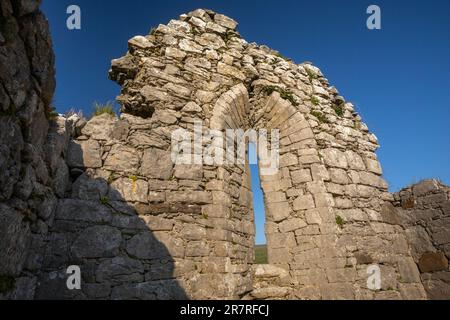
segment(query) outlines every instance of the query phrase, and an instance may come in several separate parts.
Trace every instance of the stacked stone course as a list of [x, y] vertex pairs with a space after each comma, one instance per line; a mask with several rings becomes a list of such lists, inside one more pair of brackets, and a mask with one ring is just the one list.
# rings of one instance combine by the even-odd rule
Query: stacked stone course
[[450, 235], [449, 231], [450, 223], [450, 188], [435, 180], [425, 180], [400, 191], [394, 194], [395, 202], [394, 204], [398, 210], [397, 214], [406, 231], [407, 240], [411, 247], [411, 251], [414, 261], [418, 264], [424, 286], [430, 299], [450, 299], [450, 271], [448, 263], [448, 259], [450, 259]]
[[[394, 206], [399, 199], [388, 192], [376, 154], [378, 142], [350, 104], [331, 86], [318, 68], [309, 63], [297, 64], [265, 46], [248, 43], [240, 37], [235, 20], [208, 10], [199, 9], [152, 30], [149, 35], [131, 38], [126, 56], [113, 60], [109, 77], [123, 87], [118, 100], [123, 106], [120, 118], [105, 114], [86, 121], [75, 116], [50, 121], [50, 129], [37, 130], [46, 142], [30, 141], [30, 150], [40, 150], [29, 165], [21, 158], [1, 162], [7, 172], [24, 168], [22, 178], [14, 177], [15, 193], [2, 190], [10, 184], [2, 182], [1, 225], [6, 231], [2, 233], [0, 270], [16, 278], [16, 287], [4, 298], [113, 299], [422, 299], [427, 297], [423, 284], [429, 273], [420, 275], [412, 231]], [[254, 220], [249, 163], [219, 166], [173, 164], [171, 134], [179, 128], [191, 132], [200, 120], [204, 130], [249, 129], [275, 129], [280, 131], [279, 170], [276, 174], [260, 176], [266, 211], [266, 232], [270, 266], [254, 266]], [[82, 290], [68, 290], [66, 268], [78, 264], [82, 272]], [[382, 278], [381, 289], [374, 291], [367, 288], [367, 270], [370, 265], [380, 265]], [[3, 130], [12, 117], [1, 116], [1, 148], [13, 149], [4, 133], [23, 131], [14, 115], [16, 130]], [[17, 206], [24, 201], [41, 217], [29, 223]], [[46, 188], [43, 197], [31, 197], [24, 185], [28, 178], [34, 182], [32, 189]], [[448, 238], [447, 229], [430, 224], [431, 237]], [[49, 53], [48, 75], [41, 79], [52, 79], [53, 56]], [[50, 171], [47, 183], [40, 182], [40, 169]], [[438, 251], [448, 255], [446, 243], [440, 243], [431, 253]], [[433, 272], [430, 284], [445, 280]], [[2, 14], [14, 12], [2, 3]], [[39, 93], [44, 105], [52, 83], [48, 93]], [[25, 266], [24, 260], [37, 262], [31, 267]], [[426, 198], [440, 202], [443, 195]], [[34, 225], [42, 227], [34, 238]], [[15, 231], [24, 226], [24, 233]]]

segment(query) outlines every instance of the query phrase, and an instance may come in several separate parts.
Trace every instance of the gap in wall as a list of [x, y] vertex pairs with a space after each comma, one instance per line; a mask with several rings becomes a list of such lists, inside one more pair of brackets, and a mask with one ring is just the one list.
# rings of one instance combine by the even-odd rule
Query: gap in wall
[[265, 232], [265, 227], [266, 219], [264, 201], [263, 193], [261, 188], [257, 152], [255, 144], [249, 142], [248, 154], [251, 176], [251, 182], [253, 198], [255, 232], [255, 264], [268, 264], [267, 249], [267, 244]]

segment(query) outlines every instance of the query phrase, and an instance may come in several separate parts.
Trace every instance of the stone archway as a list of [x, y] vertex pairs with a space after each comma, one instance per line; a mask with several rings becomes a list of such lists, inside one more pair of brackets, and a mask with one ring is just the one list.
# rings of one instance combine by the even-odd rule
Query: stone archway
[[[269, 48], [246, 43], [236, 31], [236, 21], [211, 11], [197, 10], [156, 28], [149, 36], [132, 38], [129, 43], [130, 50], [126, 56], [113, 62], [111, 77], [122, 85], [121, 101], [125, 110], [139, 116], [143, 105], [156, 111], [152, 118], [167, 123], [167, 129], [180, 127], [190, 129], [196, 120], [204, 121], [213, 129], [280, 129], [280, 172], [273, 176], [261, 177], [268, 217], [267, 230], [270, 262], [289, 272], [290, 297], [346, 299], [424, 297], [416, 265], [412, 261], [402, 228], [385, 221], [382, 204], [392, 198], [381, 176], [382, 172], [376, 157], [377, 140], [354, 110], [352, 104], [345, 101], [317, 68], [308, 63], [297, 65]], [[201, 204], [204, 221], [195, 218], [191, 221], [193, 230], [202, 226], [207, 228], [202, 239], [183, 238], [187, 247], [199, 246], [203, 249], [200, 255], [184, 258], [206, 268], [189, 279], [188, 292], [195, 298], [238, 298], [251, 290], [252, 282], [250, 249], [253, 245], [253, 222], [249, 214], [251, 208], [248, 167], [243, 164], [218, 167], [192, 168], [201, 184], [183, 183], [183, 189], [191, 195], [180, 198], [186, 203]], [[371, 291], [366, 284], [368, 266], [379, 264], [385, 277], [379, 292]], [[178, 183], [191, 175], [174, 175]], [[195, 191], [197, 186], [203, 191]]]
[[[225, 129], [280, 129], [279, 172], [273, 176], [261, 177], [267, 211], [269, 262], [284, 270], [276, 275], [283, 278], [283, 298], [310, 299], [405, 299], [425, 297], [419, 273], [402, 229], [391, 207], [383, 204], [393, 200], [382, 177], [381, 167], [375, 154], [378, 144], [351, 104], [345, 101], [317, 68], [308, 63], [296, 64], [268, 47], [248, 43], [240, 37], [235, 20], [211, 11], [199, 9], [159, 26], [148, 35], [131, 38], [126, 56], [113, 61], [109, 77], [121, 86], [122, 113], [119, 119], [103, 115], [77, 127], [68, 147], [61, 141], [56, 158], [62, 170], [64, 189], [51, 200], [56, 213], [47, 214], [49, 230], [39, 237], [39, 248], [30, 249], [30, 280], [24, 284], [34, 286], [38, 277], [47, 281], [40, 281], [36, 294], [57, 293], [62, 298], [122, 299], [127, 298], [152, 299], [236, 299], [248, 296], [253, 288], [253, 263], [254, 227], [248, 163], [218, 166], [203, 164], [174, 164], [171, 157], [172, 133], [180, 128], [194, 133], [196, 122], [204, 122], [206, 128]], [[85, 272], [81, 291], [67, 296], [63, 271], [73, 258]], [[368, 288], [368, 267], [379, 267], [381, 279], [380, 288]], [[65, 128], [74, 123], [62, 121], [65, 142], [71, 135]], [[272, 298], [268, 293], [253, 298]], [[74, 181], [68, 181], [69, 171]]]

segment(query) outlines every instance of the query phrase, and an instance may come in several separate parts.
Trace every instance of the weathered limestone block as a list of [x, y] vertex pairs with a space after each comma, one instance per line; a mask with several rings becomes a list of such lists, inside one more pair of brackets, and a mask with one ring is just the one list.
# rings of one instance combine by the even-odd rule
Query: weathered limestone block
[[142, 36], [136, 36], [132, 38], [128, 41], [128, 44], [131, 49], [132, 48], [134, 47], [138, 49], [149, 49], [155, 46], [146, 38]]
[[167, 180], [172, 177], [173, 165], [170, 152], [155, 148], [145, 149], [143, 156], [140, 170], [140, 174], [146, 177], [151, 178]]
[[230, 66], [221, 62], [219, 62], [217, 66], [217, 72], [220, 74], [227, 76], [231, 76], [238, 79], [239, 80], [243, 81], [246, 77], [245, 76], [240, 70], [233, 66]]
[[182, 289], [177, 281], [172, 279], [166, 280], [150, 281], [146, 282], [125, 284], [113, 288], [111, 294], [111, 299], [114, 300], [181, 300], [186, 299], [186, 293]]
[[267, 211], [268, 217], [270, 217], [273, 221], [277, 222], [281, 221], [285, 219], [291, 215], [292, 210], [288, 202], [280, 202], [278, 203], [268, 203], [267, 206]]
[[[349, 150], [345, 151], [346, 158], [350, 168], [356, 170], [366, 170], [366, 168], [362, 159], [360, 155], [359, 155], [353, 151]], [[373, 170], [368, 170], [371, 171]]]
[[374, 173], [378, 175], [382, 175], [382, 171], [380, 163], [376, 160], [368, 158], [365, 158], [365, 163], [368, 171]]
[[108, 154], [104, 163], [103, 168], [115, 172], [119, 172], [123, 173], [132, 174], [137, 173], [139, 165], [139, 153], [136, 149], [118, 144], [114, 144]]
[[425, 180], [420, 183], [413, 186], [413, 193], [416, 197], [420, 197], [433, 192], [439, 190], [439, 187], [436, 180]]
[[293, 209], [296, 210], [303, 210], [315, 208], [315, 205], [313, 197], [310, 195], [303, 195], [305, 196], [301, 196], [294, 200], [293, 205]]
[[328, 181], [330, 180], [330, 176], [329, 173], [325, 167], [325, 166], [318, 164], [312, 164], [311, 166], [311, 170], [313, 181]]
[[237, 27], [238, 23], [232, 19], [221, 14], [216, 14], [214, 17], [214, 21], [221, 26], [230, 29], [234, 29]]
[[154, 235], [148, 232], [144, 231], [127, 241], [126, 250], [130, 256], [139, 259], [162, 259], [172, 257], [184, 257], [184, 248], [182, 243], [180, 240], [172, 238], [166, 233], [158, 233], [159, 239]]
[[419, 283], [421, 282], [419, 270], [418, 270], [417, 266], [412, 258], [404, 257], [399, 257], [398, 260], [398, 264], [400, 276], [402, 280], [402, 282], [411, 283]]
[[30, 237], [30, 230], [29, 225], [25, 223], [21, 214], [8, 206], [0, 203], [0, 261], [0, 273], [8, 275], [17, 275], [21, 270], [26, 258], [26, 251], [28, 248]]
[[284, 299], [289, 295], [292, 290], [292, 289], [284, 287], [265, 287], [267, 288], [262, 288], [256, 289], [251, 292], [251, 296], [256, 299], [260, 300], [269, 299], [273, 300], [278, 299]]
[[140, 261], [127, 258], [120, 257], [116, 257], [104, 261], [99, 265], [96, 271], [96, 280], [101, 283], [105, 282], [109, 284], [116, 284], [138, 282], [142, 282], [144, 279], [144, 267]]
[[167, 194], [166, 199], [168, 203], [176, 203], [180, 202], [182, 203], [203, 204], [209, 204], [213, 203], [212, 196], [213, 195], [209, 192], [201, 191], [175, 191]]
[[448, 261], [446, 257], [442, 252], [438, 252], [434, 253], [432, 252], [428, 252], [430, 253], [424, 253], [421, 257], [418, 265], [421, 272], [447, 271], [448, 271]]
[[99, 116], [92, 118], [84, 127], [81, 131], [83, 135], [89, 136], [91, 138], [95, 140], [109, 140], [114, 127], [114, 125], [117, 120], [114, 116], [105, 113]]
[[295, 247], [297, 243], [296, 242], [295, 237], [293, 232], [288, 232], [290, 233], [278, 233], [273, 234], [268, 237], [268, 246], [275, 249], [280, 248], [291, 248]]
[[72, 197], [77, 199], [84, 200], [100, 201], [101, 198], [107, 195], [108, 191], [108, 185], [106, 181], [100, 178], [95, 179], [90, 177], [86, 174], [82, 174], [74, 183], [72, 187]]
[[291, 172], [292, 181], [294, 184], [298, 184], [312, 181], [311, 173], [309, 169], [302, 169], [300, 170], [299, 170]]
[[348, 163], [347, 159], [346, 154], [339, 150], [338, 149], [328, 148], [329, 149], [324, 149], [320, 151], [320, 153], [324, 160], [327, 165], [331, 167], [336, 167], [340, 168], [345, 169], [348, 167]]
[[145, 223], [149, 230], [154, 231], [172, 231], [175, 223], [172, 219], [167, 219], [155, 216], [143, 216], [139, 218], [142, 219]]
[[113, 257], [117, 256], [122, 238], [119, 230], [115, 228], [107, 226], [93, 226], [82, 231], [71, 247], [71, 251], [74, 256], [80, 258], [96, 258]]
[[109, 193], [109, 199], [115, 201], [122, 201], [137, 202], [146, 203], [148, 200], [148, 185], [147, 181], [139, 179], [133, 176], [126, 178], [120, 178], [113, 181], [110, 186]]
[[347, 184], [349, 183], [349, 179], [346, 171], [342, 169], [331, 168], [329, 171], [330, 176], [330, 180], [334, 183], [341, 184]]
[[191, 241], [187, 244], [186, 249], [186, 256], [189, 257], [204, 257], [209, 255], [210, 249], [208, 245], [205, 241]]
[[270, 192], [266, 194], [265, 193], [265, 198], [268, 203], [272, 203], [283, 202], [287, 201], [285, 193], [281, 192]]
[[176, 165], [174, 168], [174, 174], [173, 172], [174, 177], [179, 178], [177, 179], [196, 180], [202, 180], [203, 176], [203, 169], [202, 165]]
[[102, 166], [101, 149], [99, 143], [95, 140], [84, 140], [82, 141], [72, 141], [69, 143], [67, 161], [68, 166], [72, 168], [99, 168]]
[[62, 220], [75, 221], [81, 221], [93, 223], [106, 223], [111, 221], [111, 213], [109, 209], [100, 203], [100, 201], [92, 201], [69, 199], [63, 199], [58, 201], [55, 215], [56, 219]]
[[334, 207], [335, 205], [334, 199], [332, 195], [328, 193], [315, 193], [314, 196], [315, 207], [320, 208], [324, 208]]
[[450, 295], [450, 285], [446, 282], [443, 281], [439, 279], [434, 280], [430, 279], [428, 279], [423, 282], [427, 295], [428, 295], [428, 299], [435, 300], [447, 300]]
[[108, 299], [111, 293], [111, 285], [109, 284], [85, 283], [87, 284], [84, 284], [83, 290], [90, 299]]

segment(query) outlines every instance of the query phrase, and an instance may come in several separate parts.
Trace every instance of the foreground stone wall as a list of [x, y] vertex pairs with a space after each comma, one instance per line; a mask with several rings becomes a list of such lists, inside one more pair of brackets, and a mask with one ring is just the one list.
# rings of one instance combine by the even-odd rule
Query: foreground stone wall
[[406, 230], [407, 240], [411, 247], [414, 260], [418, 264], [424, 286], [429, 299], [450, 299], [450, 272], [448, 262], [450, 255], [450, 188], [435, 180], [426, 180], [402, 190], [394, 195], [395, 202], [401, 222]]
[[55, 85], [54, 72], [54, 59], [47, 21], [38, 8], [39, 1], [23, 0], [18, 1], [1, 0], [0, 5], [0, 283], [0, 297], [21, 298], [32, 298], [36, 282], [35, 271], [41, 267], [43, 242], [51, 223], [56, 202], [53, 188], [63, 183], [64, 161], [60, 161], [60, 156], [63, 152], [59, 138], [56, 138], [57, 124], [49, 124], [47, 117], [50, 113], [50, 105]]

